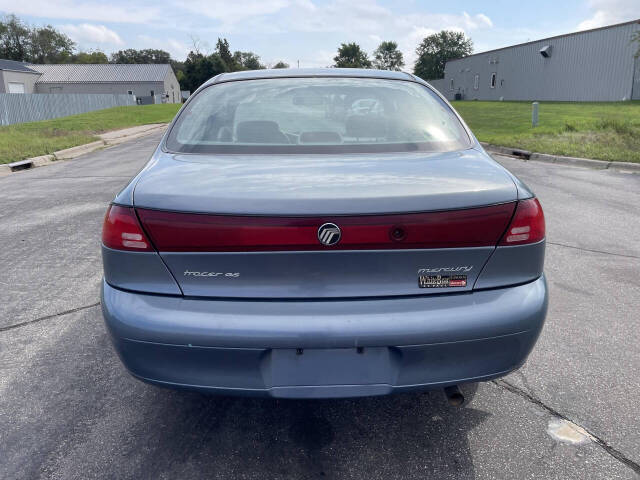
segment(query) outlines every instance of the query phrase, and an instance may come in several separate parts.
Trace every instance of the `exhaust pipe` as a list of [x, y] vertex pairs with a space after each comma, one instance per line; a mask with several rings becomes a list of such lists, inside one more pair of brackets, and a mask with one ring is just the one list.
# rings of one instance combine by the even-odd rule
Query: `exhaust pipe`
[[444, 388], [444, 392], [447, 398], [448, 403], [452, 406], [459, 407], [463, 405], [465, 401], [464, 396], [457, 385], [453, 385]]

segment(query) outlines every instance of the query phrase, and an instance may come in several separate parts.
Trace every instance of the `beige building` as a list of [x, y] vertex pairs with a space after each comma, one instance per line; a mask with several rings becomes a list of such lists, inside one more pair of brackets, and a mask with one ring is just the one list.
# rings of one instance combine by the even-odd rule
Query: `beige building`
[[4, 60], [0, 59], [0, 93], [33, 93], [35, 88], [35, 84], [41, 74], [31, 69], [25, 63], [8, 60]]

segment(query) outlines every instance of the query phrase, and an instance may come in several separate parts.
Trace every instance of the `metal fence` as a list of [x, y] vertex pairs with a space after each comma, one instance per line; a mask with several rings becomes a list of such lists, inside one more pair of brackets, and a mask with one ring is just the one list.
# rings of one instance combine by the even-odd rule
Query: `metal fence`
[[121, 94], [20, 94], [2, 93], [0, 97], [0, 125], [8, 125], [26, 122], [45, 120], [119, 106], [136, 105], [133, 95]]
[[640, 100], [640, 56], [635, 58], [634, 72], [634, 79], [632, 89], [631, 100]]

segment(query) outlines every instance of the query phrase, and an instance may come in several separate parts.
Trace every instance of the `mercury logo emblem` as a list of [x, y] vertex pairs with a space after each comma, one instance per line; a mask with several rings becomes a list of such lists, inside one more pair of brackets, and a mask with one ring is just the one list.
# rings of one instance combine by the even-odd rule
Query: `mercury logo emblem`
[[319, 227], [317, 235], [318, 239], [320, 243], [327, 246], [331, 246], [336, 244], [340, 241], [341, 237], [341, 232], [340, 228], [336, 225], [332, 223], [326, 223]]

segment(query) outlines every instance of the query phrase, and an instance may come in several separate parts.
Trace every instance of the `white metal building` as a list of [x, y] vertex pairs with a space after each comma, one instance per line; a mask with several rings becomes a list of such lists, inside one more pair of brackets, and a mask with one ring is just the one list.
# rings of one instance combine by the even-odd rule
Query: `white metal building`
[[182, 103], [179, 83], [170, 65], [166, 64], [33, 64], [4, 60], [0, 60], [0, 93], [94, 94], [129, 94], [139, 98], [153, 99], [148, 103]]
[[447, 62], [444, 79], [433, 80], [429, 82], [449, 99], [571, 101], [617, 101], [633, 99], [640, 99], [640, 60], [634, 56], [638, 49], [638, 43], [632, 42], [632, 35], [640, 30], [640, 19], [630, 22], [552, 37], [480, 53]]
[[30, 69], [38, 71], [43, 75], [36, 81], [35, 93], [98, 93], [131, 94], [137, 97], [153, 97], [160, 98], [163, 103], [181, 103], [180, 87], [177, 79], [170, 65], [166, 64], [72, 64], [38, 65], [28, 65]]

